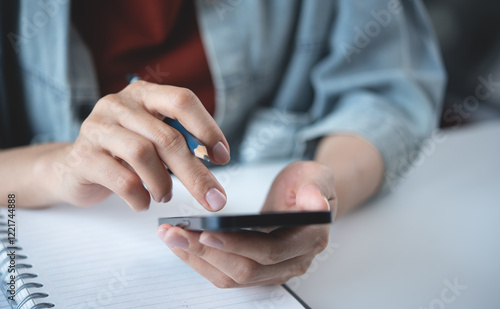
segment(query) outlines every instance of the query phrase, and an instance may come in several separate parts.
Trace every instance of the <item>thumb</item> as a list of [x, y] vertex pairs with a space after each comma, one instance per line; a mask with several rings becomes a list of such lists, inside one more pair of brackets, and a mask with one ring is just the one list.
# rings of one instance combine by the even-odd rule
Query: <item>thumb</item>
[[330, 210], [330, 205], [327, 198], [323, 195], [321, 191], [316, 185], [312, 184], [306, 184], [300, 188], [297, 192], [296, 197], [296, 205], [300, 210], [309, 211], [325, 211]]

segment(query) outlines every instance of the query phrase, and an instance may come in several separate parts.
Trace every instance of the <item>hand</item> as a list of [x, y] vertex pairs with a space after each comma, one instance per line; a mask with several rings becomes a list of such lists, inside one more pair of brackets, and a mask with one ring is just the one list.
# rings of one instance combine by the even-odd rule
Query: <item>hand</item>
[[200, 204], [210, 211], [220, 210], [226, 203], [225, 191], [208, 169], [190, 151], [182, 135], [162, 121], [165, 117], [176, 119], [207, 147], [211, 161], [218, 164], [226, 164], [230, 159], [228, 143], [220, 129], [195, 95], [187, 89], [154, 84], [143, 81], [136, 81], [118, 93], [106, 96], [98, 101], [91, 114], [83, 123], [78, 137], [74, 143], [62, 148], [54, 166], [58, 179], [53, 192], [61, 200], [77, 205], [87, 205], [96, 203], [104, 199], [113, 191], [119, 195], [136, 211], [147, 209], [150, 202], [150, 194], [157, 202], [168, 202], [172, 196], [172, 183], [167, 167], [175, 174]]
[[[289, 228], [278, 228], [268, 233], [255, 231], [227, 232], [200, 232], [188, 231], [164, 223], [158, 229], [158, 235], [173, 252], [186, 263], [218, 287], [223, 288], [241, 287], [270, 284], [281, 284], [293, 277], [304, 274], [309, 267], [314, 257], [328, 245], [330, 225], [314, 225]], [[287, 167], [277, 176], [271, 188], [262, 211], [318, 211], [331, 209], [334, 214], [337, 207], [337, 200], [333, 185], [333, 173], [327, 166], [314, 162], [295, 162]]]

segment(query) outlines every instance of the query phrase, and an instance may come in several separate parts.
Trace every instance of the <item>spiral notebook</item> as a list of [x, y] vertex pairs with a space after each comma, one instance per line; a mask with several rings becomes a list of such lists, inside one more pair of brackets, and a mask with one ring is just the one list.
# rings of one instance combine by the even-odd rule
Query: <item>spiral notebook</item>
[[[171, 203], [164, 205], [153, 203], [148, 211], [135, 214], [118, 196], [114, 195], [101, 204], [85, 208], [68, 205], [59, 205], [39, 210], [16, 209], [15, 223], [17, 243], [10, 245], [5, 234], [7, 209], [1, 208], [2, 240], [0, 247], [0, 274], [2, 278], [2, 290], [8, 297], [10, 253], [15, 250], [15, 277], [16, 295], [12, 307], [21, 309], [34, 308], [211, 308], [304, 308], [303, 304], [289, 292], [285, 286], [275, 285], [236, 289], [219, 289], [182, 262], [156, 237], [157, 219], [162, 216], [177, 215], [203, 211], [184, 190], [179, 182], [174, 179], [174, 198]], [[2, 298], [0, 308], [9, 308], [9, 302]]]

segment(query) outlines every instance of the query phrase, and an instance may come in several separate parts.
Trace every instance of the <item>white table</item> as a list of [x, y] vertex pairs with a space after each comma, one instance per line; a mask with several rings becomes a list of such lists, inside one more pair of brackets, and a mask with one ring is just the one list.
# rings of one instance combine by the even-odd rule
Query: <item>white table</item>
[[339, 219], [332, 227], [330, 246], [318, 259], [307, 274], [300, 278], [292, 279], [288, 284], [313, 308], [334, 308], [338, 309], [361, 308], [456, 308], [500, 308], [500, 122], [494, 122], [444, 132], [445, 140], [436, 142], [434, 151], [423, 157], [423, 162], [389, 195], [377, 198], [361, 208]]

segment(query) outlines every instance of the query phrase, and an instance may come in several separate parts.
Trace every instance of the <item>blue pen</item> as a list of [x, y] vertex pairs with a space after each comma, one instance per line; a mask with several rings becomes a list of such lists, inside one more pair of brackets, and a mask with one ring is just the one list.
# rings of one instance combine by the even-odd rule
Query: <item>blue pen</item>
[[[207, 149], [197, 138], [190, 133], [181, 125], [179, 121], [166, 117], [164, 120], [164, 122], [178, 131], [182, 134], [185, 139], [190, 150], [195, 156], [206, 161], [210, 162]], [[140, 80], [138, 76], [134, 74], [127, 74], [127, 80], [131, 83]]]

